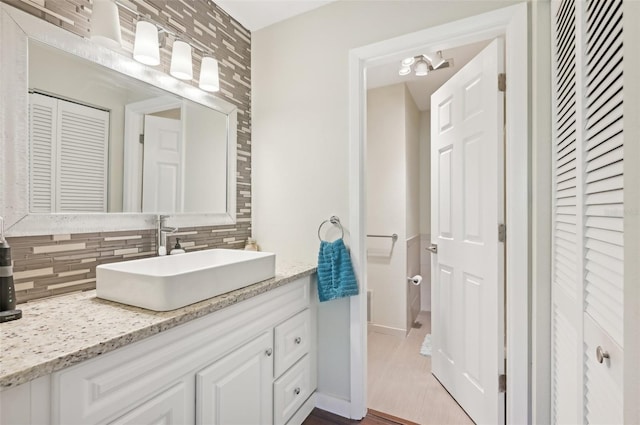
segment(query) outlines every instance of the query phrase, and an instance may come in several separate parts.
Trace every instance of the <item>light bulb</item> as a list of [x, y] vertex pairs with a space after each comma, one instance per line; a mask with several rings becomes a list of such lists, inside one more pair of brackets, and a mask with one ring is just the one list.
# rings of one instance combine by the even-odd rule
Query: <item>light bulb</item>
[[156, 26], [152, 23], [144, 21], [138, 21], [136, 25], [136, 30], [133, 56], [135, 60], [144, 64], [154, 66], [160, 64], [160, 60], [158, 36], [158, 31]]
[[219, 76], [218, 61], [211, 57], [203, 57], [201, 64], [199, 83], [199, 87], [203, 90], [211, 92], [215, 92], [220, 89], [219, 82]]
[[427, 75], [429, 71], [427, 62], [423, 59], [419, 59], [416, 63], [415, 68], [415, 75], [418, 76], [425, 76]]
[[192, 55], [191, 53], [192, 49], [190, 45], [180, 40], [176, 40], [173, 45], [171, 64], [170, 69], [170, 74], [176, 78], [184, 80], [189, 80], [193, 78], [192, 59]]
[[90, 29], [90, 39], [99, 44], [112, 49], [120, 48], [122, 43], [120, 27], [119, 13], [118, 8], [114, 0], [94, 0], [92, 11]]

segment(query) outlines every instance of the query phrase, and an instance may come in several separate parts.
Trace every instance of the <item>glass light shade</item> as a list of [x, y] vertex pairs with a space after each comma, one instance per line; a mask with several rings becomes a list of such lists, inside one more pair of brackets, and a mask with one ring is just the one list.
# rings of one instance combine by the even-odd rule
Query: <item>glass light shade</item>
[[176, 40], [173, 45], [171, 64], [170, 69], [170, 74], [176, 78], [184, 80], [189, 80], [193, 78], [192, 59], [192, 48], [188, 43], [178, 40]]
[[109, 48], [120, 48], [122, 43], [118, 8], [114, 0], [94, 0], [91, 18], [90, 29], [90, 39], [95, 42]]
[[399, 71], [399, 75], [402, 76], [404, 76], [410, 74], [411, 70], [410, 66], [402, 66]]
[[408, 67], [412, 65], [415, 61], [415, 58], [413, 57], [409, 57], [411, 58], [407, 58], [403, 59], [401, 63], [403, 67]]
[[423, 59], [421, 59], [416, 62], [415, 69], [415, 75], [418, 76], [426, 76], [428, 73], [428, 66], [427, 62]]
[[203, 90], [211, 92], [219, 91], [220, 86], [219, 83], [219, 75], [218, 62], [214, 58], [208, 57], [203, 57], [201, 65], [199, 83], [199, 87]]
[[136, 30], [133, 56], [135, 60], [144, 64], [154, 66], [158, 65], [160, 61], [158, 33], [157, 27], [152, 23], [144, 21], [138, 21], [136, 25]]

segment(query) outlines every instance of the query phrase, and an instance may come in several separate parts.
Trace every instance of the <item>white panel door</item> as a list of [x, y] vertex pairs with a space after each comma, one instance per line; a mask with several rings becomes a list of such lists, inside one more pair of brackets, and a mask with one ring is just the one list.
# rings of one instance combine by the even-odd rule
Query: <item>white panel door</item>
[[143, 197], [142, 212], [154, 212], [171, 213], [181, 211], [182, 193], [182, 161], [183, 156], [182, 125], [180, 120], [171, 119], [146, 115], [144, 122], [144, 149], [143, 172]]
[[438, 90], [431, 98], [432, 218], [432, 243], [438, 244], [438, 253], [432, 256], [432, 323], [433, 345], [432, 372], [476, 423], [504, 423], [504, 394], [499, 392], [498, 378], [504, 371], [504, 243], [498, 241], [498, 225], [504, 223], [503, 168], [503, 148], [504, 98], [498, 87], [498, 75], [503, 69], [503, 41], [496, 39]]
[[225, 425], [270, 424], [273, 420], [273, 336], [272, 332], [266, 332], [253, 341], [244, 345], [196, 374], [196, 424]]

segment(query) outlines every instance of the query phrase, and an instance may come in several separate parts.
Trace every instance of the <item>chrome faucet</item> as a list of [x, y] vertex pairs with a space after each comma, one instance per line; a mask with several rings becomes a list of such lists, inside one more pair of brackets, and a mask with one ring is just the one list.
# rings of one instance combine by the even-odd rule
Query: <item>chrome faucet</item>
[[176, 227], [169, 227], [165, 226], [165, 220], [170, 216], [164, 215], [158, 215], [157, 220], [157, 235], [158, 239], [157, 243], [158, 249], [158, 255], [162, 256], [167, 254], [166, 242], [168, 233], [169, 234], [175, 233], [179, 229]]

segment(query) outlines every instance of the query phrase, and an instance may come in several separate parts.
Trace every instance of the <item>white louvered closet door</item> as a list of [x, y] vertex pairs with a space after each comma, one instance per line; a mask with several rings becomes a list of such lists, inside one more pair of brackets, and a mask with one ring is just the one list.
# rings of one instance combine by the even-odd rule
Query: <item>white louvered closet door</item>
[[30, 101], [30, 211], [36, 213], [65, 212], [107, 212], [107, 197], [109, 112], [35, 93], [31, 93]]
[[566, 0], [554, 3], [552, 20], [554, 24], [554, 156], [555, 168], [554, 181], [552, 319], [552, 419], [554, 423], [571, 423], [614, 424], [623, 423], [622, 369], [623, 365], [623, 186], [623, 102], [622, 95], [623, 73], [622, 0]]
[[30, 211], [34, 213], [49, 213], [54, 211], [55, 187], [56, 178], [54, 165], [56, 156], [55, 152], [57, 129], [57, 99], [33, 93], [29, 97], [29, 123], [30, 145], [29, 155], [30, 163], [29, 198]]

